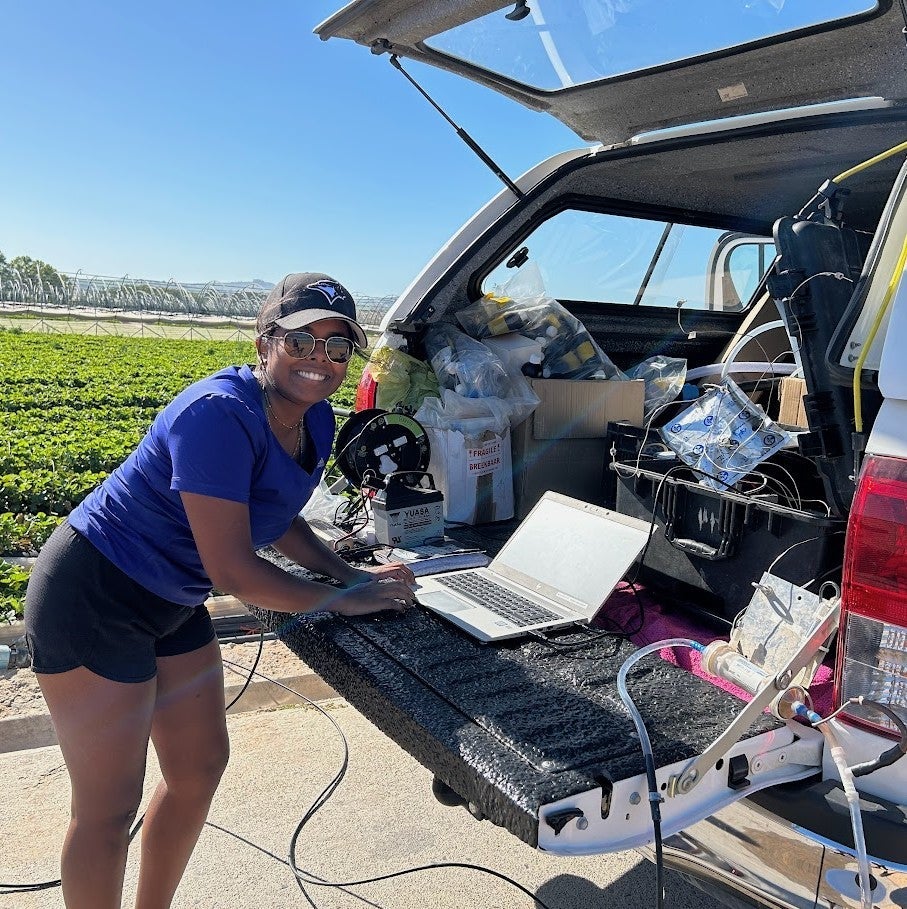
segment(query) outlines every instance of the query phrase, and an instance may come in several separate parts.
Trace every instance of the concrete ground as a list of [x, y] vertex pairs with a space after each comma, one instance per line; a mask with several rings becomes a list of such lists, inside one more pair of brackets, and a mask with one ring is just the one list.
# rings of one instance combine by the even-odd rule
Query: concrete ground
[[[175, 909], [275, 909], [364, 907], [453, 909], [480, 906], [484, 909], [530, 909], [541, 904], [495, 876], [463, 868], [435, 869], [350, 888], [309, 887], [309, 900], [299, 890], [285, 861], [292, 834], [301, 816], [338, 771], [343, 753], [341, 739], [330, 721], [311, 706], [230, 714], [232, 759], [173, 905]], [[430, 794], [431, 775], [340, 698], [327, 698], [320, 705], [338, 723], [349, 743], [350, 762], [345, 781], [300, 835], [297, 863], [324, 880], [348, 881], [435, 862], [474, 862], [515, 879], [552, 909], [595, 909], [599, 907], [648, 907], [654, 902], [654, 867], [634, 853], [562, 859], [533, 850], [502, 829], [475, 820], [465, 809], [443, 807]], [[45, 881], [57, 877], [58, 852], [68, 817], [68, 778], [57, 746], [45, 746], [0, 754], [0, 798], [3, 844], [0, 854], [0, 883]], [[667, 872], [667, 909], [717, 909], [719, 904], [672, 873]], [[0, 896], [0, 909], [46, 909], [63, 906], [60, 888], [40, 892]], [[123, 905], [131, 907], [137, 874], [138, 838], [130, 851]], [[159, 777], [152, 750], [146, 781], [146, 802]]]

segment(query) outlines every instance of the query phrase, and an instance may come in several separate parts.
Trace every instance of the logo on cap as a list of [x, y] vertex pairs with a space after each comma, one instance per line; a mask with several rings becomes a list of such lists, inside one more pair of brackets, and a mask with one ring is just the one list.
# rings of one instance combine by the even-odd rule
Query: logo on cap
[[323, 280], [307, 285], [306, 289], [316, 291], [320, 293], [326, 298], [328, 305], [333, 306], [336, 300], [345, 298], [345, 293], [342, 287], [333, 282]]

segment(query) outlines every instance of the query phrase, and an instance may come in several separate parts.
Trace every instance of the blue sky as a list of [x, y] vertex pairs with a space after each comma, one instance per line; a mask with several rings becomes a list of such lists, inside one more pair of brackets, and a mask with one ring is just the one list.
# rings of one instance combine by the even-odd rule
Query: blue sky
[[[270, 0], [264, 3], [162, 1], [151, 4], [58, 0], [9, 0], [3, 8], [2, 103], [0, 249], [8, 256], [28, 254], [68, 271], [194, 281], [264, 278], [273, 282], [290, 270], [327, 270], [360, 294], [399, 292], [452, 233], [501, 186], [496, 179], [386, 59], [346, 40], [319, 41], [311, 29], [342, 5], [342, 0]], [[546, 155], [584, 143], [559, 122], [441, 72], [409, 63], [407, 68], [510, 175], [516, 176]]]

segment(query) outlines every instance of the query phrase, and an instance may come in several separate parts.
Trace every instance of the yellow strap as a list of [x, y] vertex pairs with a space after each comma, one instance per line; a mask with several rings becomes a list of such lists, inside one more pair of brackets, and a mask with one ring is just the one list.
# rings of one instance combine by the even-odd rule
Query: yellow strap
[[902, 151], [907, 151], [907, 140], [892, 148], [873, 157], [843, 172], [834, 178], [833, 182], [837, 183], [845, 180], [857, 173], [874, 165]]
[[862, 432], [863, 428], [861, 392], [861, 378], [863, 366], [879, 328], [890, 304], [899, 281], [907, 263], [907, 237], [906, 235], [902, 248], [881, 303], [854, 368], [853, 385], [855, 428], [856, 432]]

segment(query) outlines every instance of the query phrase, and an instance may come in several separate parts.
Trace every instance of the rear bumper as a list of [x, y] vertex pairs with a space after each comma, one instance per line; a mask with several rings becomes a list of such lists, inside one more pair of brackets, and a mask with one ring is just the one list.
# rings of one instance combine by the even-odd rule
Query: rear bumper
[[[765, 906], [774, 909], [813, 909], [823, 861], [823, 846], [808, 839], [789, 823], [765, 811], [747, 800], [743, 800], [663, 841], [665, 865], [688, 876], [709, 893], [732, 906]], [[651, 859], [655, 856], [649, 848], [642, 853]]]
[[[860, 904], [855, 861], [851, 848], [814, 832], [747, 798], [663, 841], [665, 866], [680, 872], [709, 893], [732, 907], [770, 907], [774, 909], [812, 909], [832, 905], [857, 908]], [[863, 820], [870, 851], [871, 872], [876, 882], [872, 904], [879, 909], [903, 908], [907, 891], [907, 864], [873, 858], [873, 849], [899, 855], [898, 841], [904, 834], [902, 823], [893, 813], [891, 804], [864, 799]], [[807, 797], [827, 801], [827, 783], [806, 786], [802, 791]], [[833, 825], [822, 822], [813, 826], [828, 833]], [[650, 860], [654, 858], [651, 848], [640, 850]], [[886, 818], [879, 818], [879, 807], [885, 808]]]

